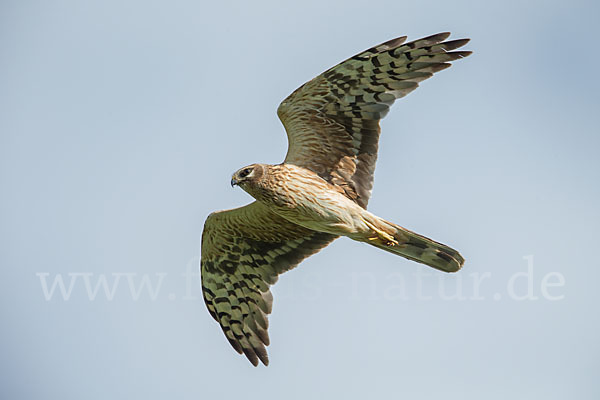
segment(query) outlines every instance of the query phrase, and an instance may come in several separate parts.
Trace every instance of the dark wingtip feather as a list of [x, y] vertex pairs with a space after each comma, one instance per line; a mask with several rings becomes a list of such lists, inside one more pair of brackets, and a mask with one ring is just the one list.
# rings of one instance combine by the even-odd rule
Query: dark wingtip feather
[[448, 38], [451, 34], [450, 32], [441, 32], [436, 34], [425, 37], [418, 40], [424, 40], [440, 42], [443, 41]]
[[452, 52], [448, 54], [455, 54], [459, 57], [457, 58], [463, 58], [467, 57], [473, 53], [472, 51], [455, 51], [457, 52]]
[[402, 36], [387, 41], [381, 44], [380, 46], [385, 46], [390, 48], [394, 48], [399, 46], [405, 42], [407, 38], [407, 36]]
[[427, 68], [430, 69], [432, 73], [438, 72], [448, 68], [451, 67], [452, 64], [448, 63], [436, 63]]
[[257, 329], [255, 332], [263, 344], [267, 346], [270, 344], [270, 339], [266, 330], [261, 329]]
[[257, 355], [253, 349], [244, 347], [243, 350], [244, 353], [247, 358], [252, 364], [252, 365], [256, 367], [258, 364], [258, 359]]
[[[263, 364], [263, 365], [268, 366], [269, 364], [269, 360], [268, 355], [266, 351], [266, 349], [262, 348], [261, 351], [257, 351], [256, 353]], [[258, 350], [260, 349], [255, 349]]]
[[445, 50], [450, 51], [461, 47], [468, 43], [471, 40], [467, 38], [465, 39], [458, 39], [449, 41], [442, 43], [443, 46]]
[[243, 352], [241, 345], [235, 340], [230, 338], [226, 336], [227, 339], [231, 345], [237, 353], [242, 354]]

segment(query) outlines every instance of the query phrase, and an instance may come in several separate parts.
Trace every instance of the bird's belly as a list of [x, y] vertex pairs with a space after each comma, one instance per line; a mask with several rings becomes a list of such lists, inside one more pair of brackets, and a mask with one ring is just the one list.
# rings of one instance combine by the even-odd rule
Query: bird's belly
[[359, 232], [368, 229], [363, 221], [360, 217], [364, 211], [361, 207], [340, 193], [329, 190], [317, 190], [309, 192], [301, 192], [302, 195], [293, 202], [274, 206], [272, 210], [288, 220], [309, 229], [339, 235], [347, 235]]

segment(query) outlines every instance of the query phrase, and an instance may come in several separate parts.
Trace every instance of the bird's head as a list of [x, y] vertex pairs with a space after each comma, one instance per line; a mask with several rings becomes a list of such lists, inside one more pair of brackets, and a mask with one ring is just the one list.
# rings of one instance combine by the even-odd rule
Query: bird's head
[[232, 187], [236, 185], [240, 186], [242, 189], [246, 190], [247, 186], [257, 182], [263, 174], [263, 167], [259, 164], [254, 164], [247, 166], [240, 169], [233, 174], [231, 180], [231, 185]]

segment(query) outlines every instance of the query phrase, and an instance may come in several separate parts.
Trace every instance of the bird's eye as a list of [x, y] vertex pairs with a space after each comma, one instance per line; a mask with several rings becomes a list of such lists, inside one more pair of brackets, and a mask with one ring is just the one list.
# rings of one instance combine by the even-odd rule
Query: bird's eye
[[243, 170], [240, 173], [240, 177], [244, 178], [244, 177], [248, 176], [251, 171], [251, 169], [247, 168]]

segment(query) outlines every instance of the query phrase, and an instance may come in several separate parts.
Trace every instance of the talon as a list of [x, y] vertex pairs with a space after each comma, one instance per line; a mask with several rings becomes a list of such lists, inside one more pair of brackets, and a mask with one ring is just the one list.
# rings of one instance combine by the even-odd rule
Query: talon
[[394, 246], [399, 244], [397, 240], [391, 235], [381, 230], [377, 229], [374, 225], [370, 223], [365, 220], [365, 222], [369, 228], [373, 230], [376, 235], [377, 236], [370, 237], [367, 239], [371, 241], [376, 240], [380, 240], [384, 242], [388, 246]]
[[396, 241], [393, 237], [385, 243], [387, 244], [385, 245], [389, 246], [393, 246], [398, 245], [398, 241]]
[[394, 237], [390, 235], [385, 232], [381, 231], [377, 231], [377, 233], [382, 241], [384, 241], [387, 246], [393, 246], [398, 244], [398, 243], [394, 238]]

